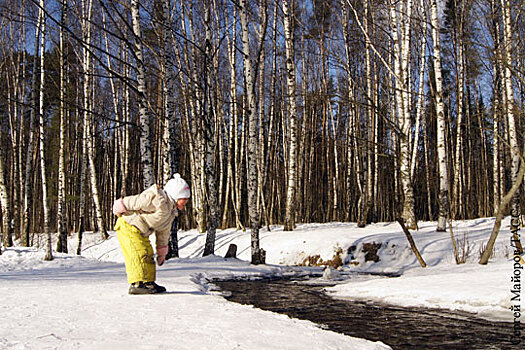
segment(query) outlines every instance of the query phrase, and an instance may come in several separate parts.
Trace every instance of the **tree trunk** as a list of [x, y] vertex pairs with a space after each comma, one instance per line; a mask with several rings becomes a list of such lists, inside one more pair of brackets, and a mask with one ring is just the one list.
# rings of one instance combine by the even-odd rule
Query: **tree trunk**
[[[27, 144], [25, 180], [24, 215], [24, 242], [26, 247], [30, 247], [30, 233], [32, 222], [31, 210], [33, 209], [33, 204], [34, 200], [33, 193], [34, 183], [33, 179], [34, 169], [34, 163], [35, 133], [37, 113], [37, 91], [38, 87], [37, 82], [37, 69], [33, 69], [32, 76], [31, 101], [30, 103], [31, 107], [30, 117], [29, 136]], [[38, 18], [37, 29], [35, 32], [33, 67], [38, 67], [39, 47], [38, 43], [40, 42], [40, 15]]]
[[87, 174], [86, 174], [88, 165], [87, 164], [88, 151], [87, 147], [88, 129], [86, 124], [86, 120], [84, 116], [80, 119], [82, 120], [79, 124], [80, 129], [79, 133], [82, 135], [80, 149], [81, 147], [80, 168], [80, 178], [79, 185], [80, 189], [79, 212], [78, 236], [77, 255], [81, 255], [82, 250], [82, 246], [83, 234], [85, 229], [87, 212], [86, 203], [86, 190], [85, 192]]
[[283, 0], [282, 7], [284, 18], [285, 46], [286, 46], [286, 60], [288, 101], [289, 107], [288, 111], [289, 127], [289, 134], [290, 136], [288, 154], [288, 175], [286, 203], [286, 213], [284, 231], [292, 231], [295, 227], [296, 196], [297, 178], [297, 115], [296, 92], [295, 64], [293, 42], [293, 29], [291, 19], [291, 9], [293, 12], [293, 1], [290, 6], [289, 0]]
[[[499, 37], [500, 29], [499, 22], [494, 18], [493, 24], [494, 48], [493, 52], [494, 56], [493, 91], [494, 89], [493, 116], [493, 196], [493, 212], [496, 216], [498, 212], [504, 186], [504, 178], [500, 177], [500, 125], [500, 115], [502, 108], [501, 97], [502, 93], [501, 80], [502, 82], [500, 56], [498, 48], [500, 42]], [[496, 19], [496, 0], [492, 0], [492, 16]]]
[[[424, 91], [425, 82], [424, 75], [425, 77], [426, 59], [427, 33], [426, 25], [423, 31], [420, 46], [420, 61], [419, 74], [418, 97], [415, 121], [415, 132], [414, 141], [412, 145], [411, 170], [411, 179], [415, 179], [415, 170], [418, 163], [419, 138], [422, 118], [424, 118], [424, 114], [425, 90]], [[426, 23], [427, 19], [426, 13], [424, 5], [424, 0], [421, 0], [420, 7], [423, 13], [421, 19], [422, 23]]]
[[[509, 128], [509, 136], [511, 152], [511, 179], [513, 186], [518, 182], [518, 176], [520, 161], [520, 150], [518, 142], [518, 128], [517, 117], [514, 112], [515, 104], [514, 91], [513, 93], [511, 67], [513, 66], [512, 53], [513, 44], [511, 20], [511, 10], [510, 3], [503, 0], [501, 0], [503, 21], [503, 42], [504, 54], [502, 62], [504, 65], [503, 69], [504, 75], [504, 91], [506, 98], [506, 112]], [[518, 236], [516, 232], [519, 230], [520, 222], [520, 190], [518, 186], [512, 199], [511, 204], [511, 231], [515, 239], [519, 242]], [[520, 249], [522, 253], [524, 249]]]
[[[164, 107], [165, 113], [163, 143], [164, 147], [163, 164], [163, 185], [178, 171], [176, 148], [176, 136], [175, 97], [176, 69], [173, 61], [172, 46], [173, 39], [170, 31], [165, 28], [170, 28], [170, 0], [162, 0], [162, 15], [161, 22], [164, 44], [162, 48], [165, 75], [164, 90], [164, 99], [165, 103]], [[169, 244], [172, 257], [179, 257], [178, 236], [177, 238], [178, 226], [178, 220], [175, 220], [171, 228]]]
[[[453, 214], [456, 219], [465, 217], [463, 198], [463, 181], [464, 177], [463, 168], [463, 134], [462, 130], [466, 128], [463, 127], [464, 91], [464, 75], [465, 75], [463, 63], [463, 44], [457, 39], [455, 39], [455, 44], [457, 47], [457, 73], [457, 111], [456, 134], [456, 146], [454, 167], [453, 200]], [[462, 2], [462, 7], [464, 7], [464, 2]]]
[[[366, 109], [368, 128], [367, 133], [366, 156], [367, 163], [366, 190], [365, 203], [366, 211], [364, 214], [366, 217], [366, 222], [370, 223], [371, 211], [373, 205], [374, 189], [373, 184], [374, 174], [373, 170], [377, 171], [377, 168], [373, 169], [373, 145], [376, 143], [375, 138], [376, 130], [375, 115], [373, 95], [373, 80], [370, 37], [366, 35], [365, 42], [365, 69], [366, 91]], [[370, 27], [368, 22], [369, 12], [369, 4], [368, 0], [363, 1], [364, 12], [363, 21], [363, 26], [368, 33], [371, 27]]]
[[67, 229], [66, 208], [66, 192], [65, 190], [66, 182], [65, 157], [65, 146], [66, 114], [65, 101], [66, 79], [66, 73], [65, 60], [66, 56], [65, 47], [65, 29], [67, 18], [67, 0], [61, 0], [61, 17], [60, 40], [60, 61], [59, 65], [60, 75], [60, 107], [59, 111], [60, 115], [60, 138], [58, 180], [57, 216], [57, 219], [59, 238], [57, 242], [57, 252], [68, 253], [67, 238], [68, 233]]
[[248, 18], [248, 12], [249, 0], [243, 0], [241, 3], [240, 13], [242, 30], [243, 55], [247, 100], [246, 113], [248, 120], [248, 207], [250, 220], [251, 236], [251, 258], [252, 264], [257, 264], [261, 263], [260, 258], [259, 230], [259, 216], [257, 192], [258, 185], [257, 166], [258, 120], [256, 108], [255, 85], [255, 78], [251, 60], [249, 35]]
[[[258, 121], [260, 128], [258, 137], [257, 154], [257, 171], [258, 193], [257, 210], [260, 222], [264, 216], [268, 229], [269, 227], [268, 219], [264, 214], [266, 211], [265, 188], [267, 176], [266, 165], [267, 153], [265, 138], [265, 128], [270, 126], [265, 121], [265, 72], [266, 74], [265, 65], [266, 56], [265, 53], [265, 40], [267, 32], [268, 22], [268, 7], [267, 0], [259, 0], [259, 4], [260, 19], [258, 31], [259, 33], [259, 48], [257, 56], [259, 79], [259, 102]], [[268, 133], [268, 138], [270, 137]]]
[[[523, 180], [525, 172], [525, 162], [522, 162], [519, 169], [515, 182], [510, 190], [503, 198], [500, 204], [493, 229], [484, 251], [482, 253], [479, 263], [483, 265], [487, 264], [493, 251], [494, 245], [500, 230], [502, 220], [507, 206], [515, 196]], [[513, 234], [512, 245], [515, 249], [512, 255], [519, 255], [523, 254], [523, 250], [519, 238], [516, 237], [519, 229], [519, 224], [513, 224], [512, 220], [514, 220], [514, 214], [511, 221], [511, 230]], [[525, 151], [521, 157], [525, 158]], [[518, 228], [515, 231], [512, 225]]]
[[206, 34], [204, 53], [204, 65], [205, 75], [204, 104], [203, 108], [204, 116], [204, 129], [202, 135], [205, 138], [201, 141], [205, 147], [205, 170], [207, 193], [209, 212], [206, 241], [203, 256], [214, 254], [216, 230], [218, 223], [218, 197], [216, 184], [215, 157], [215, 137], [214, 135], [216, 118], [214, 116], [213, 103], [211, 95], [212, 81], [210, 69], [213, 66], [211, 62], [211, 56], [213, 51], [212, 44], [210, 21], [210, 9], [208, 8], [206, 12], [204, 21]]
[[133, 47], [135, 51], [138, 88], [139, 117], [140, 133], [140, 155], [143, 177], [143, 187], [147, 188], [156, 183], [153, 166], [152, 149], [150, 138], [150, 118], [148, 110], [148, 106], [146, 85], [145, 66], [143, 57], [142, 40], [141, 28], [140, 23], [139, 4], [139, 0], [131, 0], [131, 12], [133, 25], [134, 43]]
[[44, 106], [44, 94], [45, 72], [45, 48], [46, 42], [45, 38], [46, 28], [45, 10], [44, 5], [44, 0], [40, 0], [39, 7], [39, 22], [38, 31], [40, 31], [40, 75], [39, 98], [39, 139], [40, 161], [42, 184], [42, 200], [44, 216], [44, 232], [47, 238], [46, 251], [44, 260], [49, 261], [53, 260], [51, 235], [50, 228], [50, 219], [49, 214], [47, 184], [47, 177], [45, 159], [45, 129]]
[[[408, 229], [417, 229], [417, 222], [414, 211], [414, 197], [412, 183], [410, 176], [410, 136], [412, 128], [409, 110], [410, 104], [408, 100], [409, 93], [408, 89], [406, 73], [409, 58], [408, 45], [409, 40], [408, 36], [410, 24], [412, 1], [408, 0], [407, 5], [408, 14], [402, 18], [398, 18], [396, 6], [392, 3], [391, 11], [393, 26], [393, 33], [394, 59], [396, 82], [396, 100], [397, 114], [399, 119], [400, 131], [399, 139], [400, 147], [399, 159], [400, 167], [400, 177], [403, 193], [402, 217]], [[399, 31], [404, 35], [400, 44]]]
[[437, 133], [437, 147], [439, 171], [439, 194], [438, 198], [439, 206], [439, 214], [438, 218], [437, 231], [443, 232], [446, 231], [446, 224], [449, 211], [449, 188], [450, 188], [448, 175], [446, 146], [445, 142], [446, 122], [444, 111], [442, 73], [441, 56], [439, 32], [440, 24], [438, 14], [437, 0], [432, 0], [431, 4], [432, 24], [432, 30], [434, 54], [434, 64], [436, 89], [435, 93], [436, 97]]
[[6, 246], [9, 246], [8, 242], [12, 236], [13, 232], [11, 222], [13, 218], [11, 210], [10, 200], [8, 191], [6, 185], [6, 180], [4, 174], [4, 165], [3, 156], [4, 155], [0, 154], [0, 204], [2, 211], [2, 227], [3, 239], [0, 239], [0, 247], [2, 243]]

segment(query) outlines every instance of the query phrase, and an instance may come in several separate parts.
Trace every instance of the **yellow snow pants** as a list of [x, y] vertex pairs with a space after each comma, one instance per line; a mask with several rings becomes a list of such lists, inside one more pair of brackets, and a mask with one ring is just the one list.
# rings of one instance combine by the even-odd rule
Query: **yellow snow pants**
[[156, 268], [154, 258], [154, 252], [148, 237], [143, 237], [139, 229], [127, 223], [124, 218], [119, 217], [114, 228], [116, 232], [124, 256], [127, 278], [129, 284], [141, 281], [146, 282], [155, 281], [156, 273]]

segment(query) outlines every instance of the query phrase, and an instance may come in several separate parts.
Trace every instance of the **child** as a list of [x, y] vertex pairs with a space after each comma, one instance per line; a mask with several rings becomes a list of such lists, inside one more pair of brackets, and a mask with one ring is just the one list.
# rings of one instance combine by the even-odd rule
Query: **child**
[[164, 263], [168, 249], [168, 242], [173, 221], [178, 215], [178, 210], [182, 210], [190, 197], [190, 188], [184, 179], [177, 173], [166, 184], [163, 189], [156, 185], [150, 187], [138, 195], [121, 198], [115, 201], [113, 207], [113, 213], [119, 217], [115, 226], [115, 230], [124, 256], [128, 283], [130, 283], [129, 294], [150, 294], [166, 292], [166, 288], [155, 284], [156, 272], [153, 249], [148, 237], [155, 231], [156, 237], [157, 262], [160, 267]]

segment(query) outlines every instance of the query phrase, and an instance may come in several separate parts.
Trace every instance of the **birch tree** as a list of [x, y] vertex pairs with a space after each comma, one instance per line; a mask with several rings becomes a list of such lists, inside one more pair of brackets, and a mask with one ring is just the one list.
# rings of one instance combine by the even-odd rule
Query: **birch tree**
[[400, 148], [399, 158], [400, 168], [400, 178], [404, 197], [403, 202], [402, 216], [408, 229], [417, 229], [417, 223], [414, 211], [414, 197], [412, 183], [410, 176], [410, 149], [409, 138], [412, 128], [409, 109], [410, 105], [408, 96], [409, 94], [407, 82], [407, 73], [409, 57], [409, 42], [412, 4], [412, 0], [408, 0], [400, 4], [406, 6], [407, 13], [405, 16], [404, 11], [399, 11], [399, 15], [395, 4], [391, 2], [391, 13], [393, 25], [393, 32], [394, 62], [396, 82], [396, 91], [395, 89], [397, 116], [399, 118], [400, 132], [399, 138]]
[[[511, 7], [508, 1], [501, 0], [502, 12], [503, 37], [502, 38], [503, 56], [502, 60], [504, 77], [503, 78], [503, 88], [506, 99], [506, 106], [505, 110], [508, 122], [509, 128], [508, 127], [511, 153], [511, 180], [513, 185], [517, 183], [520, 160], [520, 150], [518, 142], [518, 128], [517, 117], [514, 111], [515, 99], [512, 84], [512, 76], [511, 67], [513, 66], [512, 59], [513, 45], [514, 41], [512, 37], [511, 12]], [[520, 191], [519, 186], [511, 200], [511, 231], [515, 239], [519, 242], [518, 235], [515, 233], [519, 230], [520, 222]]]
[[207, 8], [205, 15], [204, 22], [206, 34], [205, 35], [205, 41], [203, 67], [205, 73], [204, 82], [204, 103], [202, 112], [204, 130], [202, 132], [203, 140], [201, 141], [205, 148], [205, 167], [206, 185], [208, 197], [208, 209], [209, 213], [206, 239], [203, 256], [214, 254], [216, 230], [218, 223], [218, 199], [216, 182], [215, 143], [215, 138], [214, 133], [216, 120], [212, 104], [212, 79], [210, 69], [212, 66], [212, 51], [213, 53], [211, 27], [210, 8]]
[[500, 61], [501, 59], [501, 55], [498, 49], [500, 45], [500, 27], [496, 12], [497, 6], [497, 0], [491, 0], [492, 19], [492, 28], [494, 45], [493, 52], [494, 57], [493, 74], [493, 89], [494, 93], [493, 112], [493, 197], [493, 212], [495, 216], [498, 212], [503, 193], [504, 183], [504, 177], [500, 176], [503, 167], [501, 163], [500, 150], [500, 131], [502, 103], [501, 99], [502, 93], [502, 83], [501, 71], [502, 65]]
[[288, 0], [283, 0], [282, 4], [286, 53], [287, 88], [288, 108], [289, 130], [288, 165], [287, 163], [288, 177], [286, 189], [286, 211], [284, 227], [284, 231], [292, 231], [295, 227], [296, 196], [297, 184], [297, 149], [298, 145], [297, 132], [297, 114], [295, 64], [294, 45], [292, 21], [293, 19], [291, 12], [293, 8], [293, 2], [290, 4]]
[[261, 259], [259, 239], [259, 216], [257, 191], [258, 187], [257, 166], [258, 122], [256, 107], [255, 84], [255, 78], [252, 66], [251, 59], [248, 20], [249, 0], [242, 0], [241, 5], [240, 14], [242, 33], [244, 72], [246, 84], [247, 104], [245, 107], [248, 120], [248, 206], [250, 219], [251, 237], [251, 258], [252, 264], [258, 264], [262, 262]]
[[11, 205], [9, 195], [6, 184], [5, 171], [3, 156], [4, 155], [0, 154], [0, 204], [2, 211], [2, 221], [3, 243], [0, 239], [0, 245], [9, 246], [8, 242], [13, 233], [12, 228], [11, 222], [12, 218]]
[[446, 222], [449, 211], [449, 182], [447, 162], [447, 157], [445, 140], [446, 126], [446, 121], [444, 111], [442, 71], [441, 58], [440, 39], [439, 35], [440, 23], [438, 13], [438, 9], [437, 0], [431, 0], [431, 20], [432, 26], [433, 48], [434, 71], [435, 77], [435, 95], [437, 126], [437, 147], [439, 170], [439, 193], [438, 197], [439, 207], [439, 213], [437, 227], [437, 231], [446, 231]]
[[65, 59], [66, 55], [65, 48], [66, 34], [65, 32], [67, 16], [67, 0], [61, 0], [61, 22], [59, 43], [60, 47], [59, 57], [60, 91], [60, 105], [59, 109], [60, 117], [60, 139], [59, 152], [58, 187], [57, 210], [57, 218], [59, 238], [57, 242], [57, 252], [68, 253], [67, 240], [67, 234], [66, 215], [65, 211], [66, 207], [65, 198], [66, 194], [65, 183], [65, 147], [66, 113], [65, 100], [66, 80], [66, 74]]
[[464, 217], [463, 194], [464, 164], [463, 149], [464, 125], [464, 118], [463, 114], [464, 106], [464, 95], [465, 75], [463, 43], [461, 37], [463, 30], [463, 13], [465, 10], [465, 5], [466, 1], [462, 1], [458, 10], [461, 18], [454, 17], [455, 24], [458, 28], [454, 28], [453, 41], [456, 53], [456, 68], [457, 90], [457, 112], [456, 127], [457, 131], [456, 136], [456, 144], [453, 183], [453, 212], [455, 217]]
[[42, 200], [44, 216], [44, 232], [47, 238], [46, 243], [46, 252], [44, 260], [49, 261], [53, 260], [51, 235], [50, 228], [50, 223], [47, 186], [47, 179], [45, 159], [45, 130], [44, 107], [44, 94], [45, 72], [45, 52], [46, 40], [45, 36], [46, 32], [46, 21], [44, 0], [40, 0], [39, 7], [38, 31], [40, 32], [40, 40], [39, 44], [40, 48], [39, 57], [40, 55], [40, 66], [39, 105], [39, 149], [42, 186]]
[[[33, 195], [34, 181], [34, 168], [33, 157], [35, 138], [35, 126], [37, 115], [37, 70], [33, 68], [31, 82], [30, 107], [31, 105], [30, 116], [29, 129], [28, 131], [29, 135], [27, 143], [26, 164], [25, 168], [24, 205], [24, 242], [26, 247], [29, 247], [31, 243], [30, 234], [32, 220], [32, 212], [34, 199]], [[33, 67], [37, 67], [39, 62], [38, 60], [39, 44], [34, 44]], [[40, 13], [37, 20], [37, 26], [35, 32], [35, 43], [40, 43]]]
[[139, 9], [139, 0], [131, 0], [131, 14], [133, 27], [134, 41], [134, 51], [137, 75], [137, 84], [139, 111], [140, 139], [140, 155], [143, 177], [143, 185], [145, 189], [156, 183], [153, 167], [153, 163], [152, 148], [150, 138], [150, 119], [148, 109], [145, 66], [143, 54], [143, 49]]
[[[164, 148], [163, 161], [163, 185], [178, 171], [176, 149], [176, 132], [177, 134], [175, 115], [175, 93], [176, 73], [174, 59], [172, 49], [172, 43], [174, 40], [171, 25], [170, 0], [162, 0], [162, 11], [160, 23], [163, 42], [163, 46], [161, 49], [161, 54], [163, 67], [164, 87], [163, 91], [164, 95], [164, 127], [163, 144]], [[169, 244], [172, 257], [178, 257], [179, 253], [177, 232], [178, 230], [178, 219], [172, 225]]]

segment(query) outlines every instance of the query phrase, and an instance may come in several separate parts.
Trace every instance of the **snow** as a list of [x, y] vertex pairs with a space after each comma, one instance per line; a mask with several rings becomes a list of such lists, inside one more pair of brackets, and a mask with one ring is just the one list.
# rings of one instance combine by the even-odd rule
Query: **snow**
[[[16, 247], [6, 249], [0, 257], [0, 319], [4, 320], [0, 332], [0, 348], [13, 349], [148, 349], [169, 348], [192, 349], [369, 349], [388, 349], [386, 345], [327, 331], [312, 323], [225, 300], [210, 281], [214, 278], [237, 278], [254, 279], [266, 276], [297, 276], [311, 273], [312, 268], [293, 265], [341, 259], [346, 263], [337, 269], [316, 270], [323, 276], [318, 279], [338, 284], [325, 290], [334, 297], [356, 299], [379, 303], [449, 309], [470, 312], [487, 319], [513, 322], [513, 314], [510, 310], [513, 267], [508, 218], [504, 221], [492, 260], [485, 267], [477, 263], [481, 249], [488, 239], [494, 222], [492, 218], [455, 222], [453, 228], [457, 240], [469, 249], [464, 264], [456, 265], [449, 232], [436, 234], [434, 222], [419, 222], [420, 230], [413, 232], [414, 240], [429, 267], [421, 268], [397, 223], [377, 223], [360, 229], [353, 223], [301, 224], [294, 232], [284, 232], [282, 225], [260, 230], [261, 247], [266, 250], [267, 265], [250, 266], [250, 233], [233, 229], [219, 230], [217, 234], [215, 256], [201, 258], [206, 236], [194, 230], [179, 232], [180, 259], [172, 259], [157, 269], [157, 282], [168, 289], [168, 293], [151, 296], [128, 296], [122, 255], [115, 234], [111, 231], [109, 240], [101, 241], [98, 234], [85, 233], [82, 256], [55, 253], [55, 259], [50, 262], [43, 261], [44, 249]], [[365, 253], [361, 251], [363, 244], [373, 242], [381, 246], [378, 250], [379, 262], [365, 261]], [[238, 259], [222, 259], [231, 243], [236, 244]], [[76, 252], [76, 236], [69, 239], [69, 252]], [[402, 275], [394, 278], [364, 274], [369, 272], [377, 274], [390, 273]]]

